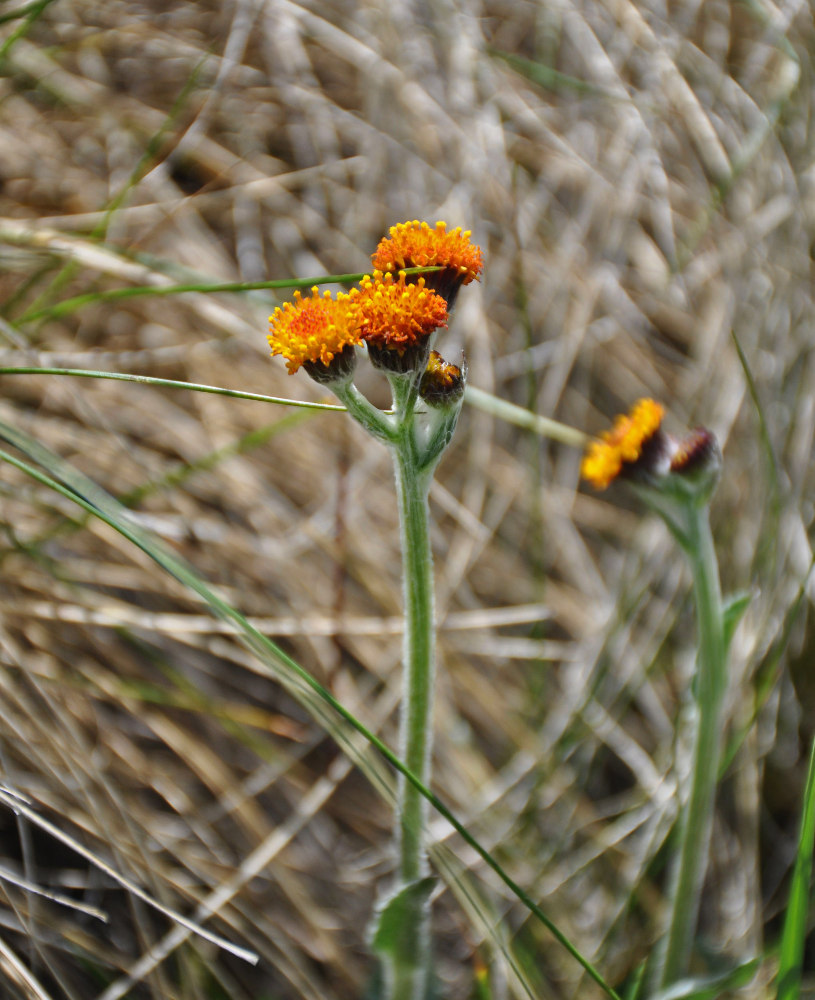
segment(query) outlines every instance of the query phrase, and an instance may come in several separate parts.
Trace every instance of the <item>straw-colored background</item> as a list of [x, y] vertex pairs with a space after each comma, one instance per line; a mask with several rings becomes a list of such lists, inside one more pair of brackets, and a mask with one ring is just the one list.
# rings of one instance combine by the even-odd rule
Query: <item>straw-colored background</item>
[[[442, 349], [453, 360], [466, 351], [472, 385], [594, 433], [642, 394], [664, 401], [674, 430], [703, 423], [719, 435], [726, 463], [713, 514], [725, 588], [755, 594], [733, 647], [730, 733], [748, 730], [724, 784], [702, 927], [715, 954], [735, 962], [774, 942], [791, 854], [815, 694], [801, 615], [789, 613], [810, 565], [815, 417], [811, 246], [815, 237], [812, 8], [802, 0], [472, 2], [146, 2], [58, 0], [0, 25], [0, 362], [131, 372], [315, 400], [321, 390], [266, 356], [271, 293], [172, 296], [92, 303], [55, 319], [27, 320], [24, 315], [80, 293], [172, 281], [252, 281], [366, 270], [376, 242], [392, 223], [415, 218], [468, 227], [487, 256], [483, 282], [463, 290]], [[115, 533], [8, 469], [1, 477], [0, 761], [4, 784], [32, 797], [38, 811], [164, 902], [186, 913], [265, 845], [267, 860], [210, 925], [262, 957], [258, 969], [189, 941], [139, 980], [132, 998], [361, 998], [371, 973], [364, 927], [390, 868], [389, 809], [325, 734], [188, 593]], [[665, 840], [675, 813], [674, 728], [692, 665], [694, 629], [684, 564], [665, 530], [619, 487], [598, 495], [578, 487], [579, 455], [467, 407], [432, 494], [440, 634], [435, 787], [602, 972], [618, 984], [647, 953], [662, 915]], [[389, 456], [346, 419], [179, 391], [57, 377], [3, 377], [0, 417], [34, 436], [120, 498], [145, 487], [134, 507], [141, 519], [392, 744], [399, 696], [399, 551]], [[2, 866], [108, 911], [108, 927], [0, 881], [0, 993], [27, 997], [13, 954], [55, 999], [122, 996], [119, 978], [170, 926], [72, 852], [2, 807]], [[441, 824], [430, 830], [456, 853], [508, 935], [535, 996], [595, 997], [576, 965]], [[468, 998], [477, 968], [491, 966], [496, 997], [525, 994], [458, 890], [435, 898], [441, 997]], [[383, 385], [367, 374], [361, 385], [381, 404]], [[755, 400], [731, 334], [736, 334], [755, 384]]]

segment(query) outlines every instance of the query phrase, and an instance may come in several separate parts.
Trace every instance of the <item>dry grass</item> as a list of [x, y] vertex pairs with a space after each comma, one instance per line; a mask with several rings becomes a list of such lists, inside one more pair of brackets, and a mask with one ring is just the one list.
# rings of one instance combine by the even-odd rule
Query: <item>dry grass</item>
[[[364, 270], [378, 238], [396, 220], [437, 217], [471, 229], [488, 256], [484, 282], [462, 294], [447, 343], [467, 351], [472, 384], [592, 432], [643, 393], [665, 400], [678, 427], [704, 422], [721, 437], [726, 466], [713, 514], [726, 588], [756, 592], [734, 647], [730, 732], [747, 732], [724, 783], [703, 929], [720, 955], [747, 958], [775, 939], [801, 786], [799, 739], [812, 736], [811, 639], [796, 620], [791, 659], [784, 627], [811, 560], [815, 375], [811, 248], [815, 237], [812, 9], [804, 2], [473, 1], [402, 4], [233, 0], [229, 3], [58, 0], [0, 55], [0, 300], [4, 301], [0, 362], [128, 371], [311, 399], [319, 390], [266, 357], [269, 294], [173, 296], [91, 304], [61, 318], [27, 322], [25, 313], [78, 293], [173, 280], [248, 281]], [[2, 810], [2, 866], [109, 912], [108, 926], [0, 881], [0, 972], [4, 997], [115, 998], [129, 969], [139, 971], [131, 998], [360, 998], [371, 971], [363, 929], [390, 866], [389, 810], [325, 735], [194, 598], [124, 540], [8, 470], [2, 480], [3, 615], [0, 630], [0, 760], [5, 784], [31, 797], [39, 811], [164, 902], [188, 914], [217, 886], [236, 880], [212, 927], [261, 954], [257, 970], [191, 939], [153, 968], [136, 963], [171, 926], [29, 822]], [[694, 651], [687, 576], [667, 532], [620, 493], [577, 493], [578, 455], [467, 409], [432, 496], [441, 629], [436, 788], [611, 980], [619, 983], [647, 953], [661, 914], [664, 841], [674, 816], [674, 728]], [[298, 416], [256, 403], [108, 382], [29, 376], [4, 378], [0, 417], [28, 431], [118, 497], [140, 489], [139, 517], [391, 743], [394, 739], [400, 653], [398, 539], [389, 457], [338, 415]], [[447, 839], [511, 930], [528, 979], [540, 996], [594, 997], [580, 970], [455, 840]], [[442, 997], [468, 997], [478, 961], [492, 962], [509, 996], [523, 995], [477, 924], [447, 890], [435, 901]], [[735, 330], [756, 384], [758, 409], [730, 333]], [[524, 59], [557, 71], [536, 83]], [[26, 987], [13, 953], [40, 984]], [[268, 426], [262, 444], [242, 437]], [[0, 24], [5, 40], [23, 23]]]

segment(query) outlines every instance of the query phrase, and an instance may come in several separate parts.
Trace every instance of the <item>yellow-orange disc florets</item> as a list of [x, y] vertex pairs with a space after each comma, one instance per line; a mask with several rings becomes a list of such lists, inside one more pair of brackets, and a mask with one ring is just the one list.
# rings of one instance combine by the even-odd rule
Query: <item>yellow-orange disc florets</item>
[[426, 287], [421, 277], [417, 283], [407, 283], [403, 271], [395, 281], [392, 274], [375, 271], [372, 277], [367, 275], [362, 281], [359, 288], [352, 291], [351, 297], [361, 338], [372, 345], [401, 352], [423, 341], [435, 330], [446, 325], [448, 316], [444, 298]]
[[483, 255], [480, 248], [470, 242], [471, 231], [464, 231], [459, 227], [447, 233], [445, 222], [437, 222], [435, 228], [431, 228], [426, 222], [410, 221], [390, 227], [389, 235], [381, 240], [372, 258], [374, 268], [384, 272], [395, 272], [407, 268], [429, 266], [440, 266], [455, 272], [460, 284], [467, 284], [478, 277], [483, 269]]
[[638, 401], [627, 415], [619, 415], [610, 431], [604, 432], [599, 439], [591, 442], [588, 447], [581, 466], [581, 475], [598, 489], [605, 489], [620, 473], [625, 465], [633, 464], [640, 458], [644, 447], [659, 430], [665, 409], [653, 400], [645, 398]]
[[300, 366], [307, 362], [320, 362], [327, 366], [346, 346], [360, 343], [360, 336], [355, 311], [351, 306], [351, 295], [340, 293], [335, 300], [327, 290], [322, 296], [316, 286], [311, 289], [311, 298], [303, 298], [299, 290], [294, 293], [295, 302], [276, 308], [270, 319], [270, 331], [268, 338], [272, 354], [285, 357], [289, 374], [296, 372]]

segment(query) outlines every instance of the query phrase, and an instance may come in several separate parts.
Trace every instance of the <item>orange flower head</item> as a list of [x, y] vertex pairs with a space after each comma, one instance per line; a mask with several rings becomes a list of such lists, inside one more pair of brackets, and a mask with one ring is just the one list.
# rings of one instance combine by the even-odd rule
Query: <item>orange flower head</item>
[[334, 358], [350, 346], [360, 343], [360, 335], [350, 295], [341, 293], [334, 300], [328, 290], [321, 295], [316, 286], [311, 289], [311, 297], [304, 299], [299, 291], [294, 292], [295, 303], [286, 302], [282, 308], [278, 307], [270, 318], [270, 331], [268, 338], [272, 354], [285, 357], [289, 374], [295, 373], [301, 365], [321, 365], [327, 368]]
[[351, 296], [361, 337], [369, 345], [397, 351], [402, 355], [408, 348], [424, 343], [433, 331], [446, 325], [448, 316], [444, 299], [426, 286], [422, 277], [415, 283], [407, 283], [404, 272], [400, 272], [398, 280], [394, 280], [393, 274], [374, 271], [373, 276], [366, 276]]
[[478, 279], [483, 267], [483, 254], [481, 248], [470, 242], [471, 233], [458, 227], [448, 233], [446, 222], [437, 222], [435, 228], [431, 228], [428, 223], [415, 220], [396, 225], [390, 228], [389, 235], [381, 240], [372, 258], [374, 268], [383, 272], [396, 272], [408, 268], [430, 266], [441, 266], [443, 270], [425, 275], [426, 285], [442, 294], [451, 310], [457, 291], [462, 285]]
[[598, 489], [604, 489], [627, 467], [633, 466], [641, 457], [645, 448], [659, 432], [665, 409], [653, 400], [645, 398], [638, 401], [627, 415], [618, 415], [611, 430], [603, 433], [600, 438], [591, 442], [588, 447], [581, 466], [581, 476]]

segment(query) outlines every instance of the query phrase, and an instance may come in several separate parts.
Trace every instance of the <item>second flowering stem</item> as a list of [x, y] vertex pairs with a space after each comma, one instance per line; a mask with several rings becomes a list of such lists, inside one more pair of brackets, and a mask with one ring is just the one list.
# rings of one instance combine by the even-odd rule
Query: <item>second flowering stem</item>
[[663, 519], [687, 558], [692, 575], [698, 626], [698, 651], [689, 715], [690, 771], [686, 788], [680, 788], [680, 808], [678, 820], [678, 849], [675, 855], [669, 892], [670, 904], [667, 930], [656, 950], [650, 978], [653, 990], [659, 991], [671, 986], [687, 974], [699, 913], [702, 888], [708, 861], [715, 800], [723, 743], [723, 708], [727, 685], [727, 641], [717, 559], [709, 522], [709, 491], [675, 479], [671, 490], [666, 482], [660, 490], [638, 486], [637, 491]]
[[670, 918], [660, 973], [660, 986], [669, 986], [687, 973], [708, 857], [723, 738], [722, 711], [727, 683], [724, 619], [717, 561], [709, 523], [707, 502], [687, 503], [685, 524], [687, 535], [683, 546], [691, 568], [698, 621], [699, 642], [693, 704], [690, 786], [683, 801], [679, 830], [679, 850], [672, 878]]

